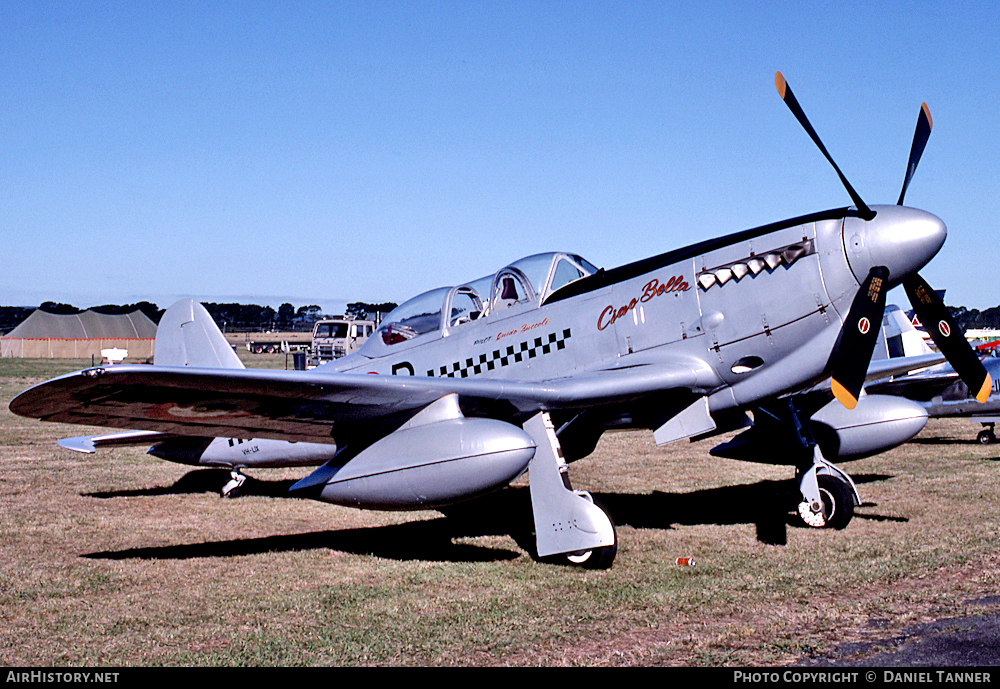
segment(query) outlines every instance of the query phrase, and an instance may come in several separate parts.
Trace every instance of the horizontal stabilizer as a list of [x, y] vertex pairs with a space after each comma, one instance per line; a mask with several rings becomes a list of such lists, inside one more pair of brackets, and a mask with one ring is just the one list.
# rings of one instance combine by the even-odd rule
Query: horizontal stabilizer
[[940, 364], [946, 361], [945, 357], [938, 353], [931, 353], [922, 355], [871, 361], [866, 374], [866, 381], [869, 382], [892, 376], [901, 375]]
[[135, 445], [144, 445], [161, 441], [165, 438], [164, 434], [153, 431], [138, 430], [119, 433], [58, 439], [58, 444], [64, 448], [84, 453], [94, 453], [98, 447], [124, 446]]

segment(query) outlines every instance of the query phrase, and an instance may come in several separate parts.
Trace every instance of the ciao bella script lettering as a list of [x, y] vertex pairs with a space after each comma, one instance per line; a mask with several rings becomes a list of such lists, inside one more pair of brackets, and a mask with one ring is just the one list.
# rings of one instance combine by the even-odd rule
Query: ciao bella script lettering
[[638, 298], [634, 298], [627, 304], [616, 308], [610, 304], [603, 310], [598, 319], [597, 326], [600, 331], [605, 329], [633, 309], [639, 303], [645, 303], [656, 297], [672, 292], [683, 292], [689, 290], [689, 285], [680, 275], [671, 277], [666, 283], [660, 283], [655, 277], [643, 287], [642, 293]]

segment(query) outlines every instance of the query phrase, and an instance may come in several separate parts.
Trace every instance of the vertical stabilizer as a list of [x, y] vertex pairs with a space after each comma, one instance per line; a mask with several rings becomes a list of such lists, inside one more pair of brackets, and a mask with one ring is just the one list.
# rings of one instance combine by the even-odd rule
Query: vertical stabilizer
[[930, 347], [926, 344], [920, 331], [916, 330], [910, 321], [898, 306], [892, 305], [887, 305], [883, 316], [882, 329], [879, 335], [873, 359], [877, 360], [881, 359], [918, 356], [933, 352]]
[[185, 299], [176, 303], [166, 310], [159, 323], [155, 343], [154, 364], [166, 366], [185, 366], [211, 368], [245, 368], [242, 363], [205, 308], [195, 300]]

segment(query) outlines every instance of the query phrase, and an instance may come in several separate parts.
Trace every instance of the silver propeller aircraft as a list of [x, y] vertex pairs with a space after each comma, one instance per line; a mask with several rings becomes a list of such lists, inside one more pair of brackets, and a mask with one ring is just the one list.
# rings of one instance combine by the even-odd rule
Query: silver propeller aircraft
[[586, 493], [569, 487], [567, 463], [590, 454], [605, 429], [649, 428], [658, 444], [751, 427], [713, 453], [794, 467], [802, 499], [797, 511], [808, 525], [845, 527], [860, 499], [849, 476], [830, 462], [873, 454], [905, 442], [924, 426], [927, 412], [908, 399], [861, 394], [865, 380], [942, 361], [936, 354], [920, 362], [871, 362], [887, 289], [903, 283], [924, 323], [940, 323], [938, 347], [973, 390], [989, 390], [992, 382], [939, 301], [916, 273], [940, 250], [947, 232], [939, 217], [901, 204], [931, 130], [927, 105], [922, 107], [898, 204], [868, 207], [847, 181], [815, 133], [780, 72], [776, 74], [779, 94], [840, 176], [854, 204], [720, 237], [606, 271], [571, 253], [531, 255], [479, 280], [426, 292], [397, 307], [358, 352], [308, 372], [196, 366], [103, 365], [60, 377], [22, 393], [10, 405], [14, 413], [37, 419], [209, 438], [258, 438], [328, 445], [336, 454], [291, 489], [312, 498], [362, 508], [403, 510], [445, 507], [501, 487], [528, 470], [537, 554], [589, 567], [609, 568], [616, 553], [616, 533], [610, 518]]
[[[58, 441], [61, 446], [81, 453], [94, 453], [98, 448], [131, 445], [152, 445], [147, 452], [156, 457], [186, 465], [229, 468], [232, 476], [222, 489], [222, 497], [237, 497], [246, 479], [243, 470], [318, 465], [331, 460], [336, 454], [336, 446], [324, 443], [291, 443], [287, 441], [261, 438], [196, 437], [188, 435], [175, 435], [154, 431], [137, 430], [127, 432], [68, 438]], [[186, 299], [178, 302], [165, 311], [159, 322], [154, 350], [156, 366], [244, 369], [245, 367], [203, 306], [194, 300]]]
[[983, 426], [976, 439], [980, 444], [989, 444], [997, 442], [995, 427], [1000, 421], [1000, 358], [990, 357], [983, 360], [983, 366], [994, 383], [988, 397], [984, 402], [973, 396], [968, 386], [951, 367], [919, 373], [873, 384], [865, 388], [872, 394], [901, 396], [922, 404], [930, 418], [966, 418]]
[[[976, 439], [981, 444], [997, 443], [995, 427], [1000, 421], [1000, 359], [987, 353], [996, 343], [989, 344], [976, 349], [993, 384], [987, 399], [983, 400], [974, 397], [968, 386], [950, 365], [945, 364], [868, 384], [865, 389], [870, 394], [901, 396], [922, 404], [930, 418], [966, 418], [983, 426]], [[880, 353], [898, 357], [922, 356], [931, 350], [922, 341], [920, 333], [896, 307], [887, 307], [887, 319], [883, 326], [884, 338], [880, 338], [880, 344], [884, 343], [885, 349]], [[890, 308], [895, 309], [894, 318], [889, 322]]]

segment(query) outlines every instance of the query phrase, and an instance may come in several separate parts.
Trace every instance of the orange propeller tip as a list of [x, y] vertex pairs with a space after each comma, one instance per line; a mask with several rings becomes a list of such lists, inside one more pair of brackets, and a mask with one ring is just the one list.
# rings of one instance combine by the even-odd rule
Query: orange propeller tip
[[992, 377], [987, 373], [984, 383], [976, 396], [977, 401], [981, 403], [986, 403], [992, 389]]
[[776, 74], [775, 81], [777, 89], [782, 99], [784, 99], [787, 87], [787, 83], [781, 72], [777, 70]]
[[925, 102], [923, 102], [921, 108], [927, 120], [929, 128], [932, 129], [933, 127], [933, 123], [929, 108]]
[[845, 407], [849, 410], [853, 410], [857, 405], [858, 401], [856, 397], [841, 384], [833, 378], [831, 381], [831, 389], [836, 399]]

